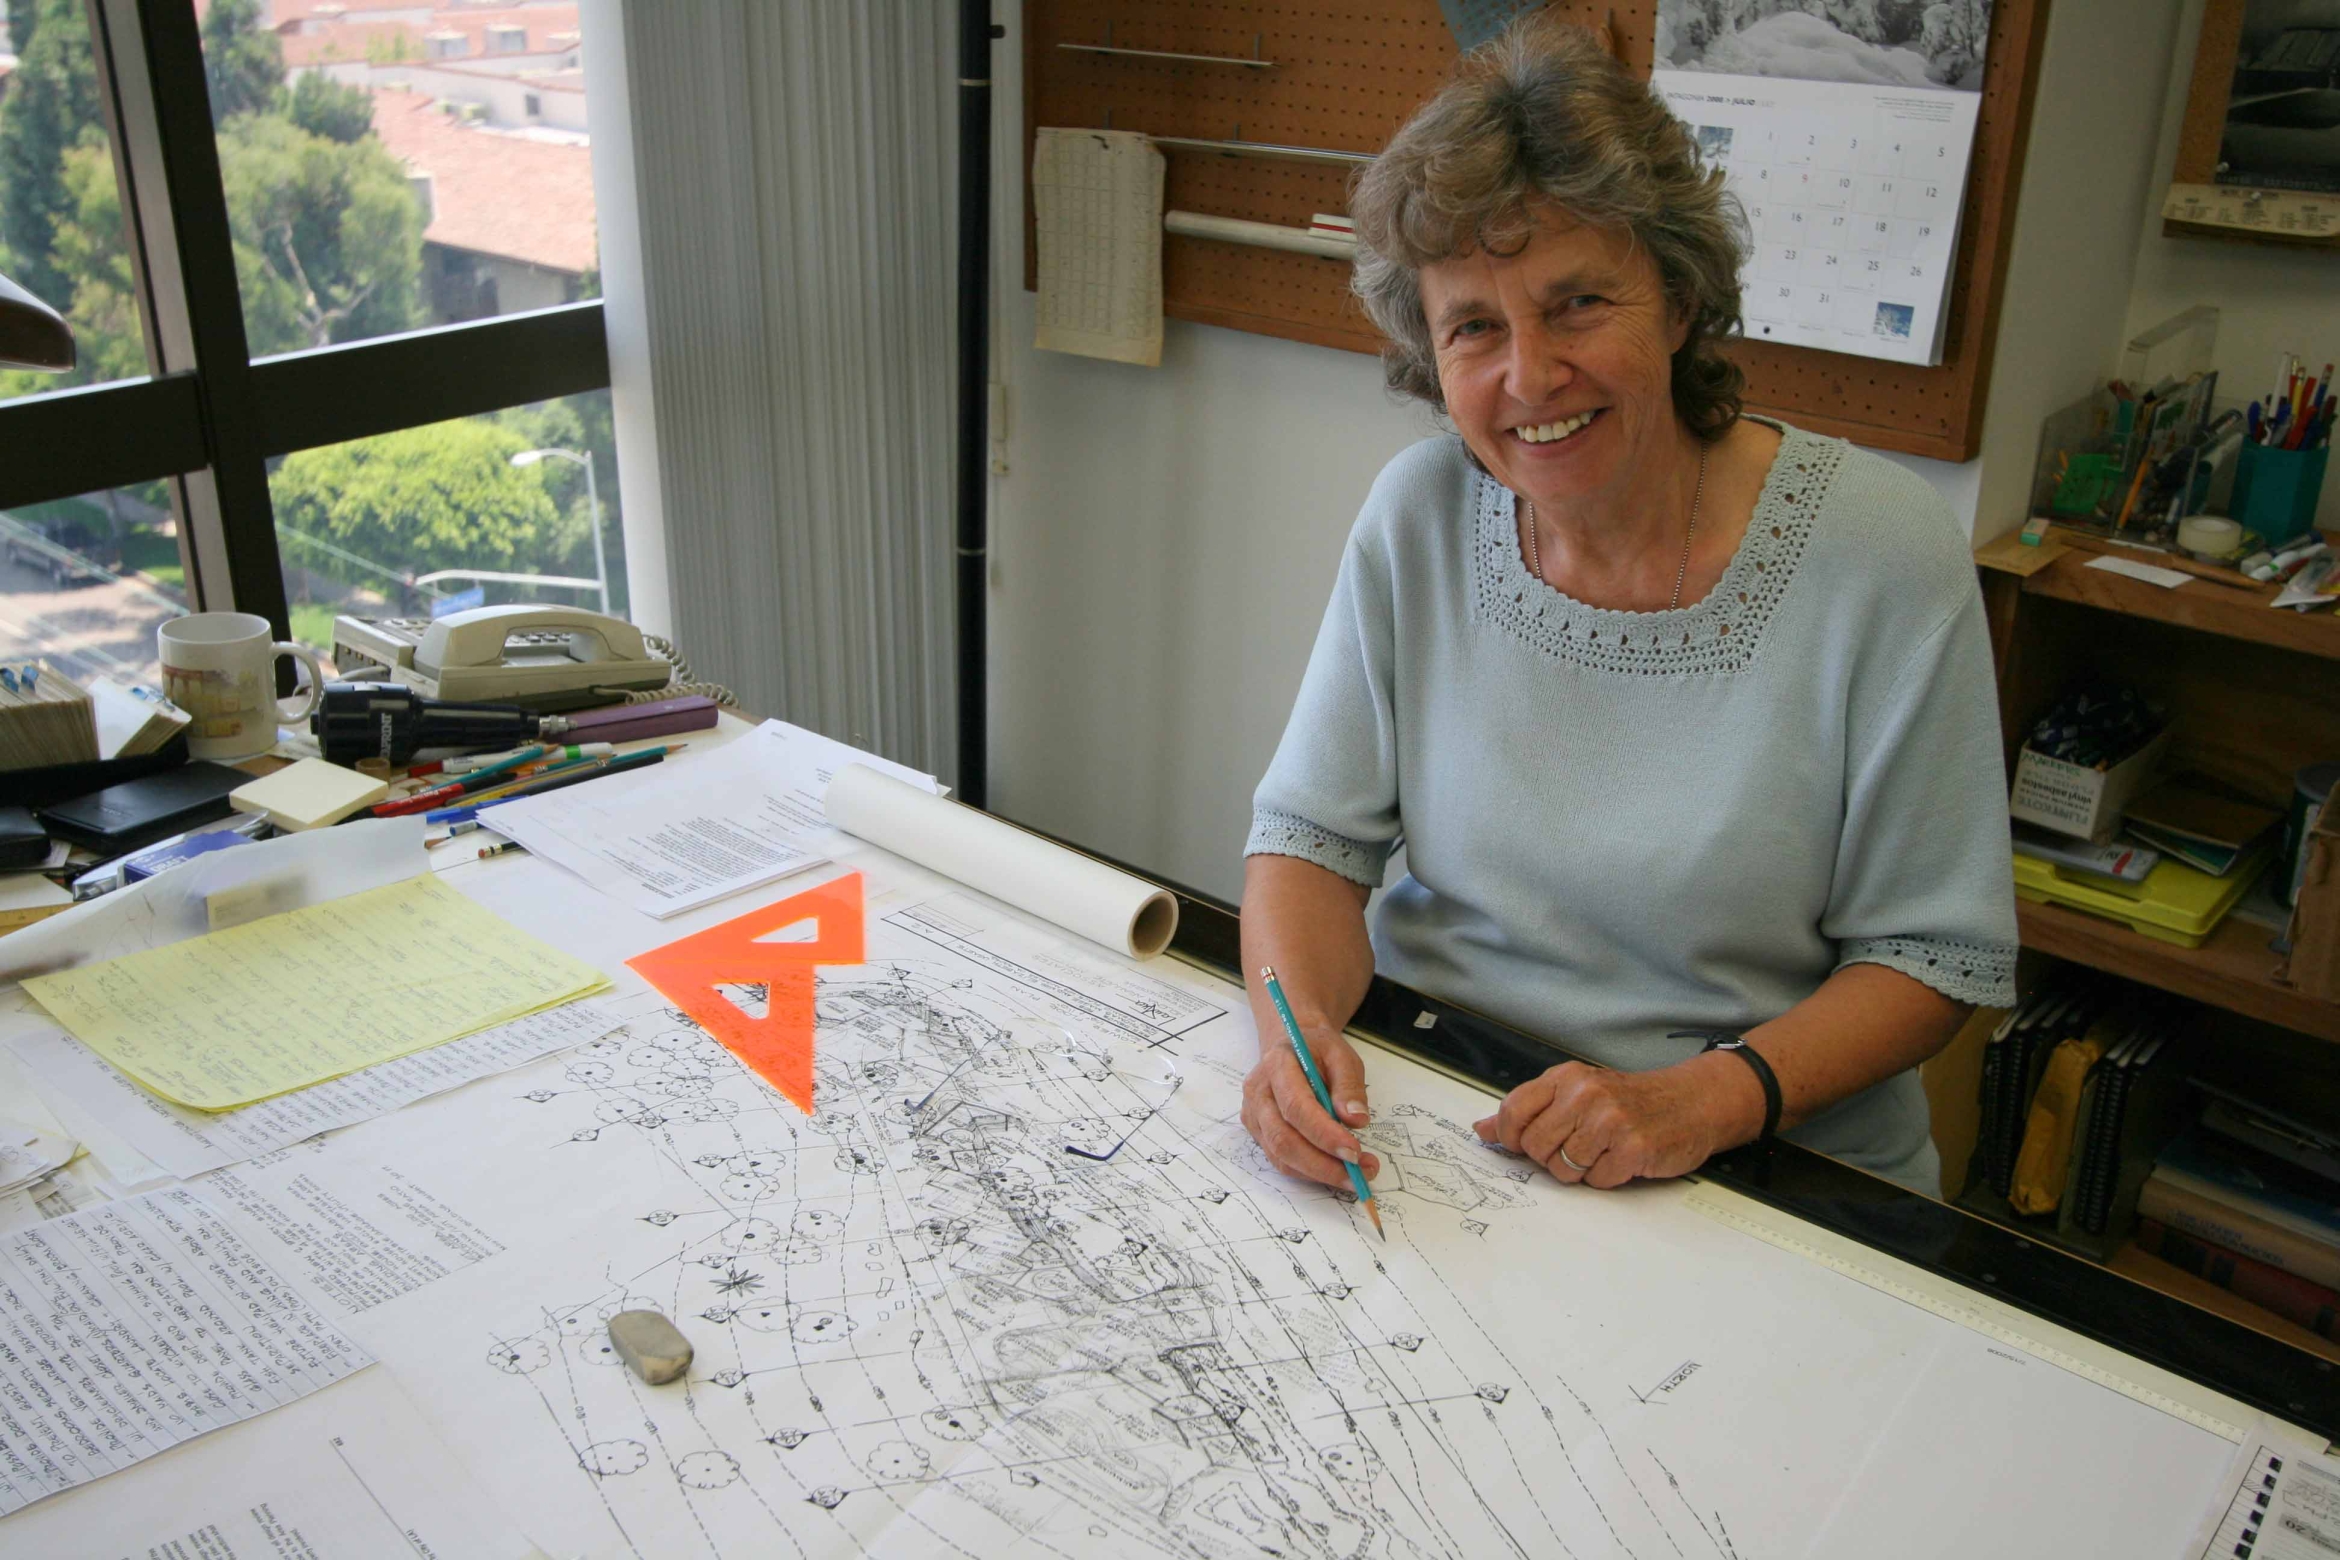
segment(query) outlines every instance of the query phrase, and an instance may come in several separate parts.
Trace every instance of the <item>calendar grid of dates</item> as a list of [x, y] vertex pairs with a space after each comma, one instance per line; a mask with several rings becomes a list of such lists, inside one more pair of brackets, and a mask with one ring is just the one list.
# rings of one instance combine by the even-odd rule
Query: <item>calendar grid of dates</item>
[[[1918, 364], [1939, 362], [1943, 307], [1955, 262], [1957, 227], [1973, 129], [1970, 94], [1882, 94], [1868, 88], [1746, 78], [1741, 92], [1720, 85], [1736, 79], [1696, 74], [1668, 96], [1712, 165], [1722, 168], [1746, 212], [1751, 247], [1741, 279], [1746, 336]], [[1781, 100], [1781, 87], [1796, 88], [1794, 105]]]

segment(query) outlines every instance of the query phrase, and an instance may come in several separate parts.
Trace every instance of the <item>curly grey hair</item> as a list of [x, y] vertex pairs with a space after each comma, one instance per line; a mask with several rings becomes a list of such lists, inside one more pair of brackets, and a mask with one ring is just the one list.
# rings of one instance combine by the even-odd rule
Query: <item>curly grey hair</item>
[[1740, 329], [1744, 216], [1721, 171], [1704, 163], [1692, 135], [1657, 95], [1606, 53], [1588, 30], [1529, 15], [1458, 62], [1455, 80], [1419, 110], [1359, 178], [1350, 199], [1358, 246], [1352, 289], [1385, 337], [1384, 366], [1390, 387], [1446, 410], [1418, 279], [1424, 266], [1478, 250], [1507, 254], [1525, 243], [1535, 223], [1534, 205], [1545, 201], [1590, 226], [1624, 230], [1651, 255], [1671, 304], [1691, 327], [1672, 363], [1672, 400], [1682, 422], [1701, 439], [1718, 439], [1739, 416], [1744, 378], [1720, 346]]

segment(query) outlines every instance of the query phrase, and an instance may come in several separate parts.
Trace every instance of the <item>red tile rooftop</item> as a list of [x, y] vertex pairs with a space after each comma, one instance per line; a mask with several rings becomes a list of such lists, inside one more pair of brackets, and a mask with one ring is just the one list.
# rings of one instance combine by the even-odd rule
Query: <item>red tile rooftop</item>
[[[316, 14], [318, 5], [331, 6], [336, 0], [276, 0], [273, 25], [280, 34], [287, 68], [381, 57], [413, 62], [451, 63], [497, 57], [489, 50], [488, 28], [517, 25], [525, 31], [525, 48], [507, 53], [554, 54], [575, 47], [579, 26], [577, 5], [563, 0], [537, 5], [436, 7], [349, 3], [344, 13]], [[431, 60], [427, 36], [460, 32], [466, 41], [463, 53], [443, 61]], [[403, 56], [390, 52], [403, 45]]]
[[439, 25], [436, 18], [444, 16], [462, 19], [512, 12], [576, 11], [574, 0], [549, 0], [543, 4], [512, 4], [510, 0], [493, 0], [489, 3], [432, 4], [427, 0], [294, 0], [263, 0], [262, 19], [265, 26], [277, 29], [315, 17], [326, 22], [338, 16], [353, 20], [392, 17], [419, 18], [427, 14], [435, 19], [429, 25]]
[[384, 146], [414, 173], [431, 175], [432, 219], [425, 233], [426, 242], [522, 261], [558, 271], [580, 274], [596, 265], [597, 237], [589, 147], [541, 141], [458, 124], [427, 94], [384, 89], [374, 91], [374, 129]]
[[333, 24], [316, 32], [287, 36], [280, 40], [284, 62], [288, 69], [326, 64], [377, 61], [384, 63], [424, 64], [426, 52], [420, 32], [404, 23], [351, 21]]

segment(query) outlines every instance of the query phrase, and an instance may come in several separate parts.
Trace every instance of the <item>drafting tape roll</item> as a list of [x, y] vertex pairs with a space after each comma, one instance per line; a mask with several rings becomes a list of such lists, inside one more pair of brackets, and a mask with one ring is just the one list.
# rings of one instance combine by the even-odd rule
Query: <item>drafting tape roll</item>
[[929, 794], [860, 764], [838, 771], [827, 790], [826, 811], [833, 825], [1042, 919], [1134, 958], [1148, 958], [1169, 946], [1179, 920], [1175, 899], [1165, 890], [954, 801]]
[[2193, 516], [2181, 520], [2178, 531], [2178, 545], [2186, 551], [2201, 556], [2222, 558], [2232, 553], [2239, 544], [2241, 536], [2241, 526], [2233, 520], [2214, 516]]

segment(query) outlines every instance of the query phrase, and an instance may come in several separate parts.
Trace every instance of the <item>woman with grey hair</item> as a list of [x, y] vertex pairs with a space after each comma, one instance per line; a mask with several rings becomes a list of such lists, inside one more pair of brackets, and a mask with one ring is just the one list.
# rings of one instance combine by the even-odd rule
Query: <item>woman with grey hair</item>
[[[1252, 991], [1262, 1058], [1246, 1084], [1244, 1123], [1283, 1170], [1336, 1187], [1367, 1152], [1364, 1068], [1341, 1034], [1374, 970], [1541, 1036], [1605, 1065], [1564, 1064], [1514, 1090], [1478, 1130], [1570, 1181], [1603, 1187], [1679, 1173], [1773, 1131], [1934, 1196], [1940, 1176], [1917, 1066], [1947, 1043], [1974, 1005], [2010, 1003], [2016, 944], [1999, 730], [1980, 598], [1962, 530], [1926, 482], [1848, 444], [1740, 413], [1740, 375], [1719, 350], [1739, 323], [1737, 210], [1683, 124], [1580, 29], [1529, 21], [1473, 55], [1377, 158], [1355, 191], [1356, 292], [1386, 337], [1389, 383], [1447, 413], [1455, 432], [1408, 448], [1381, 473], [1356, 523], [1286, 734], [1256, 794], [1242, 915], [1245, 968], [1273, 966], [1331, 1085], [1340, 1121], [1319, 1109], [1262, 991]], [[1408, 869], [1366, 922], [1367, 899], [1401, 841]]]

